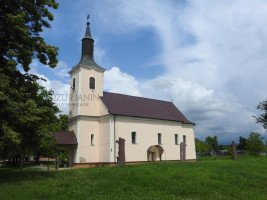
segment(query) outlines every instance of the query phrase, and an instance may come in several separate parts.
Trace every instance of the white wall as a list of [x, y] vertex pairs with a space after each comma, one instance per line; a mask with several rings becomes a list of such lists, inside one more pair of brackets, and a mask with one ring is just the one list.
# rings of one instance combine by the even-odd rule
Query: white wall
[[[109, 162], [110, 160], [110, 156], [109, 152], [111, 151], [110, 146], [110, 133], [109, 135], [110, 127], [110, 116], [104, 116], [106, 117], [102, 117], [99, 122], [100, 123], [99, 132], [99, 140], [97, 144], [95, 144], [99, 146], [99, 158], [98, 162]], [[114, 149], [111, 150], [114, 151]]]
[[[125, 138], [125, 148], [126, 162], [137, 161], [147, 161], [147, 149], [152, 145], [158, 145], [158, 139], [157, 134], [160, 133], [162, 134], [162, 145], [164, 152], [162, 156], [162, 160], [180, 160], [180, 145], [175, 145], [175, 138], [174, 134], [178, 134], [179, 139], [179, 143], [182, 142], [183, 135], [186, 135], [187, 139], [186, 154], [186, 159], [196, 159], [195, 148], [194, 133], [192, 125], [182, 125], [181, 123], [177, 122], [158, 120], [138, 118], [126, 117], [120, 116], [116, 118], [116, 140], [120, 137]], [[137, 144], [131, 144], [131, 134], [132, 130], [136, 132], [137, 136], [136, 140]]]
[[[79, 161], [77, 162], [83, 163], [94, 162], [98, 162], [99, 160], [99, 145], [98, 145], [100, 140], [99, 137], [99, 120], [100, 119], [91, 117], [89, 118], [82, 118], [78, 120], [78, 126], [80, 127], [78, 131], [79, 133], [79, 143], [78, 147], [79, 157]], [[94, 144], [96, 145], [91, 145], [91, 137], [90, 139], [91, 134], [94, 134]]]

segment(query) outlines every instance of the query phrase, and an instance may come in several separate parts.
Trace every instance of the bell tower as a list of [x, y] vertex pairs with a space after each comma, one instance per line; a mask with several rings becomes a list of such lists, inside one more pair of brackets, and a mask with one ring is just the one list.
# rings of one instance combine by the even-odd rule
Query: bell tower
[[94, 60], [94, 40], [91, 35], [90, 25], [89, 18], [88, 14], [87, 19], [85, 35], [82, 40], [82, 45], [81, 58], [78, 64], [71, 69], [69, 73], [70, 75], [70, 97], [69, 114], [70, 118], [78, 116], [99, 116], [100, 102], [100, 97], [103, 96], [103, 77], [105, 69], [99, 66]]

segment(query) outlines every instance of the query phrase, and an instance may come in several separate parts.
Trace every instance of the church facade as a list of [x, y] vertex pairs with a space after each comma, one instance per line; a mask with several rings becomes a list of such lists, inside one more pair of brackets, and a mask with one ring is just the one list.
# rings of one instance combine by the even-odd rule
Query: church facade
[[80, 62], [70, 70], [70, 92], [71, 96], [69, 110], [69, 132], [76, 140], [70, 153], [70, 159], [74, 166], [99, 163], [113, 164], [117, 162], [118, 152], [118, 143], [115, 142], [120, 138], [125, 139], [125, 162], [162, 161], [180, 160], [180, 146], [182, 141], [185, 145], [186, 152], [185, 157], [186, 160], [196, 160], [194, 130], [193, 131], [194, 124], [190, 121], [170, 102], [146, 98], [106, 92], [103, 91], [103, 78], [105, 70], [94, 61], [94, 41], [91, 34], [89, 21], [87, 23], [86, 32], [82, 42], [82, 54]]

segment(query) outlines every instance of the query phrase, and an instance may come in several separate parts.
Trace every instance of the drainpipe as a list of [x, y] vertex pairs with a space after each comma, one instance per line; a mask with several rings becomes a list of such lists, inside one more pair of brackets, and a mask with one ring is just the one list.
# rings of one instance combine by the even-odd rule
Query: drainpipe
[[118, 116], [114, 115], [114, 165], [116, 162], [116, 158], [117, 160], [116, 155], [116, 117]]

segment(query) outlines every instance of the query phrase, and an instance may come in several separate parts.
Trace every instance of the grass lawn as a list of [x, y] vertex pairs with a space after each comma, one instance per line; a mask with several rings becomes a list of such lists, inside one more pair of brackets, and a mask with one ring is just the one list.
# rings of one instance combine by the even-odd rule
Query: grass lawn
[[78, 169], [55, 171], [40, 171], [40, 169], [26, 168], [21, 172], [16, 169], [12, 169], [0, 168], [0, 199], [6, 200], [9, 199], [105, 199], [205, 199], [247, 199], [251, 200], [256, 199], [267, 199], [267, 156], [256, 158], [242, 158], [237, 161], [233, 161], [228, 158], [220, 159], [206, 159], [193, 163], [181, 163], [177, 162], [167, 163], [152, 163], [136, 165], [130, 165], [123, 167], [102, 167], [90, 169]]

